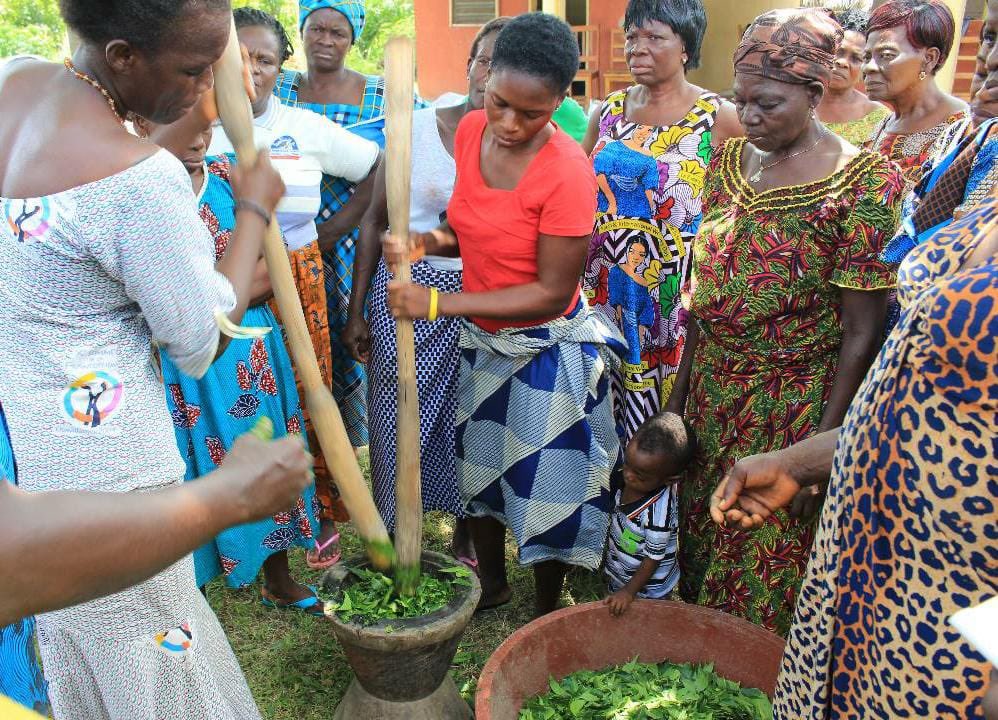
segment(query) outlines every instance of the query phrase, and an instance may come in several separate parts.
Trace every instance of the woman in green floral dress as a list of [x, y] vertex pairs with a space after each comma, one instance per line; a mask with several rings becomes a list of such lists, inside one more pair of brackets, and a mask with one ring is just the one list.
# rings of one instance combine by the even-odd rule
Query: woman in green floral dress
[[868, 21], [868, 14], [858, 8], [835, 12], [835, 19], [843, 29], [843, 38], [838, 48], [828, 89], [817, 110], [817, 116], [829, 129], [857, 147], [861, 147], [870, 137], [873, 131], [892, 112], [885, 106], [871, 100], [856, 88], [861, 79], [866, 40], [865, 28]]
[[[695, 469], [682, 488], [681, 587], [684, 599], [738, 615], [785, 635], [811, 547], [813, 523], [780, 513], [758, 531], [740, 532], [714, 525], [708, 512], [709, 496], [730, 467], [744, 456], [786, 447], [822, 430], [837, 427], [874, 356], [885, 317], [887, 289], [894, 283], [894, 273], [877, 258], [896, 227], [902, 180], [896, 169], [880, 155], [860, 151], [829, 131], [812, 115], [831, 73], [839, 27], [818, 11], [784, 10], [759, 16], [736, 52], [736, 102], [747, 138], [729, 140], [708, 169], [704, 220], [694, 244], [694, 281], [687, 347], [668, 410], [684, 411], [700, 442]], [[806, 517], [820, 501], [820, 494], [799, 496], [795, 513]], [[775, 52], [784, 55], [780, 64], [769, 62]]]

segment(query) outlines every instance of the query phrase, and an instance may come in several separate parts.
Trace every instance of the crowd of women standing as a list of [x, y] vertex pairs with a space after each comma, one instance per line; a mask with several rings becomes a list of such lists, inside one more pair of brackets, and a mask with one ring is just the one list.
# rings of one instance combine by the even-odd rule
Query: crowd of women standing
[[[537, 615], [556, 609], [568, 567], [597, 568], [601, 564], [621, 451], [640, 425], [664, 410], [682, 416], [697, 438], [695, 462], [680, 484], [682, 598], [737, 615], [790, 638], [776, 702], [778, 717], [981, 717], [987, 667], [979, 653], [945, 624], [950, 614], [998, 592], [993, 534], [996, 427], [994, 184], [997, 0], [990, 0], [971, 106], [943, 92], [934, 80], [954, 45], [954, 18], [939, 0], [888, 0], [870, 15], [782, 9], [755, 18], [735, 51], [733, 103], [686, 80], [699, 61], [707, 19], [700, 0], [629, 0], [624, 18], [625, 55], [635, 83], [598, 104], [581, 145], [553, 122], [579, 65], [578, 41], [565, 23], [537, 12], [484, 25], [468, 51], [466, 97], [457, 105], [416, 110], [409, 243], [387, 239], [386, 181], [369, 123], [383, 114], [384, 81], [348, 70], [344, 59], [366, 23], [362, 0], [302, 0], [299, 24], [308, 70], [286, 70], [292, 42], [280, 22], [260, 10], [236, 10], [236, 25], [249, 62], [256, 141], [272, 158], [240, 169], [222, 127], [212, 127], [209, 73], [227, 38], [229, 2], [115, 2], [106, 14], [74, 0], [62, 0], [63, 15], [82, 43], [65, 68], [27, 59], [12, 63], [0, 79], [0, 100], [26, 108], [20, 117], [0, 119], [0, 146], [12, 159], [0, 173], [0, 191], [11, 230], [0, 242], [0, 365], [24, 370], [0, 375], [11, 440], [0, 432], [0, 459], [14, 446], [22, 489], [145, 492], [217, 475], [242, 436], [267, 416], [277, 435], [305, 434], [316, 470], [292, 506], [220, 532], [193, 556], [116, 595], [38, 616], [47, 688], [30, 673], [34, 703], [50, 700], [57, 717], [258, 717], [253, 700], [217, 621], [197, 588], [220, 573], [236, 588], [264, 577], [261, 600], [270, 607], [322, 613], [313, 588], [292, 579], [286, 553], [299, 545], [317, 570], [338, 561], [336, 521], [348, 520], [304, 409], [260, 254], [264, 220], [276, 209], [323, 378], [335, 392], [355, 447], [370, 442], [375, 500], [390, 529], [394, 526], [395, 318], [415, 319], [424, 507], [455, 516], [454, 554], [480, 572], [483, 610], [510, 601], [504, 541], [511, 530], [522, 564], [533, 567]], [[218, 335], [218, 316], [244, 328], [236, 339]], [[396, 283], [393, 268], [412, 261], [413, 283]], [[56, 156], [74, 173], [49, 171]], [[122, 130], [128, 118], [143, 141]]]

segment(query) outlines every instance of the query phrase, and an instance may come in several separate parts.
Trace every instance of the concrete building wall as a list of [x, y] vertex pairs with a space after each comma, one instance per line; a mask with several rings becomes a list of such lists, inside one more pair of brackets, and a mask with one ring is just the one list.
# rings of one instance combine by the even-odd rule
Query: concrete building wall
[[[434, 98], [445, 92], [467, 92], [467, 60], [472, 41], [480, 28], [476, 26], [451, 26], [451, 0], [414, 0], [418, 83], [420, 93], [428, 98]], [[528, 10], [529, 0], [497, 0], [499, 15], [518, 15]]]
[[[472, 41], [479, 28], [470, 26], [452, 26], [450, 22], [451, 0], [414, 0], [417, 54], [420, 92], [430, 99], [445, 92], [463, 92], [466, 87], [466, 58]], [[773, 7], [793, 5], [797, 3], [777, 0], [707, 0], [708, 26], [701, 69], [692, 76], [695, 82], [716, 90], [724, 90], [731, 86], [731, 54], [739, 38], [738, 28], [743, 27], [762, 11]], [[599, 26], [600, 69], [610, 68], [612, 30], [622, 25], [626, 0], [589, 0], [588, 25]], [[502, 15], [516, 15], [544, 5], [531, 0], [498, 0], [498, 12]]]
[[[479, 28], [468, 26], [452, 26], [450, 22], [451, 0], [414, 0], [416, 28], [417, 64], [420, 92], [431, 99], [445, 92], [464, 92], [466, 88], [466, 62], [471, 43]], [[708, 89], [723, 93], [729, 91], [733, 83], [732, 54], [744, 29], [759, 14], [775, 8], [800, 6], [798, 0], [704, 0], [708, 16], [708, 26], [704, 40], [700, 68], [690, 73], [690, 80]], [[600, 62], [599, 67], [602, 74], [611, 72], [611, 44], [612, 30], [621, 27], [626, 0], [589, 0], [588, 25], [599, 27]], [[552, 7], [552, 0], [497, 0], [498, 14], [515, 15], [543, 7]], [[951, 82], [956, 65], [956, 51], [942, 79], [945, 88]], [[603, 80], [599, 77], [593, 95], [602, 95]], [[962, 10], [962, 0], [946, 0], [958, 10]], [[565, 7], [565, 0], [553, 3], [555, 7]]]
[[791, 2], [783, 0], [704, 0], [708, 18], [708, 26], [703, 42], [700, 68], [688, 74], [690, 81], [701, 86], [719, 93], [727, 92], [731, 88], [733, 81], [732, 55], [745, 28], [759, 15], [769, 10], [787, 7], [799, 7], [799, 2]]

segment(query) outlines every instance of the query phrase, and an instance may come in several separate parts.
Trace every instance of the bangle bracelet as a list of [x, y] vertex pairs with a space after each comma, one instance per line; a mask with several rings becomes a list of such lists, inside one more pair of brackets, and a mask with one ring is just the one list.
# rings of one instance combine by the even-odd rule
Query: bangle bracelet
[[430, 291], [429, 311], [428, 311], [427, 319], [430, 323], [436, 321], [438, 317], [439, 292], [437, 288], [431, 286]]
[[240, 199], [235, 202], [235, 214], [243, 210], [249, 211], [261, 217], [268, 226], [271, 221], [271, 214], [267, 212], [263, 206], [251, 200], [245, 199]]

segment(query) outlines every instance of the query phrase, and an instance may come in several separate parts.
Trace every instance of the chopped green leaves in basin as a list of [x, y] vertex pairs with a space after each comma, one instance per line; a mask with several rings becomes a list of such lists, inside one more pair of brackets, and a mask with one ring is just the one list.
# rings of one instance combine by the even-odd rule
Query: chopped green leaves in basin
[[410, 618], [425, 616], [444, 608], [453, 598], [457, 588], [471, 586], [470, 571], [465, 565], [436, 569], [441, 577], [423, 571], [413, 596], [402, 597], [398, 594], [392, 577], [367, 569], [349, 569], [358, 580], [345, 586], [335, 599], [327, 602], [325, 608], [327, 614], [334, 614], [341, 622], [356, 622], [363, 625], [370, 625], [380, 621]]
[[741, 688], [739, 684], [718, 676], [710, 665], [674, 664], [670, 663], [644, 664], [635, 660], [624, 665], [600, 671], [582, 671], [571, 674], [559, 682], [551, 678], [549, 693], [527, 700], [520, 712], [519, 720], [772, 720], [773, 710], [768, 698], [761, 690]]

